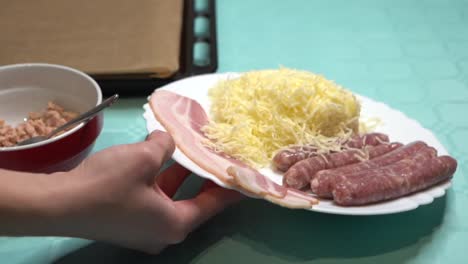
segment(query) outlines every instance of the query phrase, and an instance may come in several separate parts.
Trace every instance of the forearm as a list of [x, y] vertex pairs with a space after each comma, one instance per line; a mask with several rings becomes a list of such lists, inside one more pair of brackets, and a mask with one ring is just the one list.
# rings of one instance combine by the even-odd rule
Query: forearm
[[31, 173], [16, 172], [0, 169], [0, 235], [17, 236], [57, 235], [54, 225], [54, 218], [61, 199], [54, 198], [55, 189], [51, 187], [51, 175]]

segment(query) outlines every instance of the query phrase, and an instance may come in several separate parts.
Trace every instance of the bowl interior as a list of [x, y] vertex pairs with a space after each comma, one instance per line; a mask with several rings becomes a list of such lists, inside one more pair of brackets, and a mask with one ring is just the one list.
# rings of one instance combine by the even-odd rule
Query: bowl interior
[[31, 64], [29, 65], [23, 65], [0, 67], [0, 119], [4, 120], [11, 125], [16, 125], [24, 121], [30, 112], [37, 112], [45, 109], [49, 101], [53, 101], [65, 108], [67, 110], [82, 113], [88, 110], [100, 102], [102, 98], [99, 88], [95, 82], [88, 76], [78, 71], [66, 67], [43, 64]]

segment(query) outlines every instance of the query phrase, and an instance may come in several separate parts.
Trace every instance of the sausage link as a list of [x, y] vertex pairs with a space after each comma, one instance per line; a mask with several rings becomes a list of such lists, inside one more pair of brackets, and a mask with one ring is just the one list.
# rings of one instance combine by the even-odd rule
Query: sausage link
[[[291, 166], [300, 161], [312, 157], [317, 156], [317, 148], [311, 145], [306, 145], [304, 146], [293, 146], [280, 151], [274, 156], [273, 160], [273, 164], [277, 170], [282, 172], [286, 172]], [[363, 146], [370, 145], [375, 146], [384, 143], [388, 143], [389, 139], [387, 135], [380, 133], [371, 133], [361, 136], [357, 135], [352, 137], [351, 139], [343, 143], [344, 148], [362, 148]]]
[[296, 189], [301, 189], [309, 185], [311, 180], [312, 180], [318, 171], [329, 169], [336, 168], [350, 164], [360, 162], [364, 160], [371, 159], [382, 155], [402, 146], [400, 143], [393, 143], [391, 144], [384, 144], [376, 146], [367, 146], [361, 150], [356, 149], [324, 155], [320, 155], [300, 161], [293, 165], [283, 176], [283, 185]]
[[349, 175], [359, 173], [370, 169], [377, 168], [389, 165], [405, 158], [411, 156], [423, 148], [429, 148], [436, 153], [435, 149], [428, 147], [427, 144], [421, 141], [416, 141], [411, 143], [369, 160], [333, 169], [319, 171], [313, 178], [310, 183], [312, 191], [321, 198], [332, 198], [332, 191], [336, 183]]
[[399, 197], [424, 189], [441, 182], [450, 179], [455, 171], [457, 166], [456, 160], [449, 156], [433, 157], [421, 154], [410, 158], [404, 159], [386, 167], [377, 169], [369, 170], [367, 174], [361, 177], [349, 179], [336, 185], [333, 191], [333, 195], [335, 203], [346, 206], [360, 205], [378, 202]]

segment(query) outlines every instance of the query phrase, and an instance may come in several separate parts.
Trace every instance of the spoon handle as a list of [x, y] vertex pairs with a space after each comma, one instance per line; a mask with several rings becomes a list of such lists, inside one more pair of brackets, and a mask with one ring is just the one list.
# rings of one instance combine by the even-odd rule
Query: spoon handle
[[88, 111], [80, 115], [61, 126], [60, 126], [52, 131], [51, 133], [47, 135], [47, 139], [52, 137], [59, 132], [81, 122], [90, 120], [92, 118], [105, 108], [112, 105], [118, 98], [118, 94], [114, 94], [114, 95], [110, 97], [105, 100], [100, 104]]

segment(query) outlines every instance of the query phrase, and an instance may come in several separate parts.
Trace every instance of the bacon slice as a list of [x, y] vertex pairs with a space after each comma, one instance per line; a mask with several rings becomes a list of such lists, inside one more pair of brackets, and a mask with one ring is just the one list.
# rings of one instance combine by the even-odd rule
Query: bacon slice
[[199, 103], [194, 100], [169, 91], [160, 89], [155, 91], [151, 96], [150, 101], [150, 105], [156, 118], [172, 136], [177, 146], [183, 153], [200, 167], [212, 174], [229, 186], [240, 188], [248, 193], [259, 196], [279, 205], [291, 208], [309, 208], [314, 204], [318, 203], [318, 200], [307, 194], [284, 187], [275, 183], [254, 169], [240, 161], [226, 156], [221, 153], [217, 153], [211, 150], [204, 145], [207, 139], [204, 135], [201, 129], [209, 120], [206, 113]]
[[266, 195], [264, 198], [269, 201], [276, 204], [293, 209], [296, 209], [309, 208], [314, 205], [318, 203], [318, 200], [313, 197], [302, 192], [296, 191], [293, 189], [288, 189], [285, 197], [280, 199], [276, 197], [270, 195]]
[[[295, 190], [290, 188], [286, 188], [273, 182], [266, 177], [258, 173], [254, 173], [251, 168], [244, 168], [232, 166], [227, 169], [228, 174], [234, 177], [237, 184], [249, 192], [257, 194], [270, 201], [279, 205], [290, 208], [309, 208], [313, 205], [318, 203], [318, 200], [312, 196], [300, 191]], [[269, 192], [269, 190], [275, 190], [275, 192], [280, 192], [284, 195], [280, 198], [272, 192]], [[261, 175], [263, 179], [259, 179], [259, 175]]]
[[181, 96], [175, 93], [164, 90], [157, 90], [152, 95], [150, 99], [150, 105], [156, 118], [172, 136], [178, 148], [187, 156], [197, 164], [203, 164], [202, 168], [220, 178], [223, 182], [228, 183], [232, 182], [233, 178], [226, 173], [219, 173], [226, 170], [229, 165], [236, 164], [236, 161], [219, 155], [213, 155], [214, 152], [205, 147], [203, 143], [206, 139], [201, 129], [204, 125], [208, 123], [208, 117], [200, 105], [195, 101], [187, 97]]
[[227, 173], [234, 178], [238, 186], [240, 186], [251, 193], [254, 193], [261, 196], [270, 195], [281, 198], [285, 196], [287, 189], [271, 181], [263, 175], [257, 171], [247, 167], [231, 166], [227, 168]]

